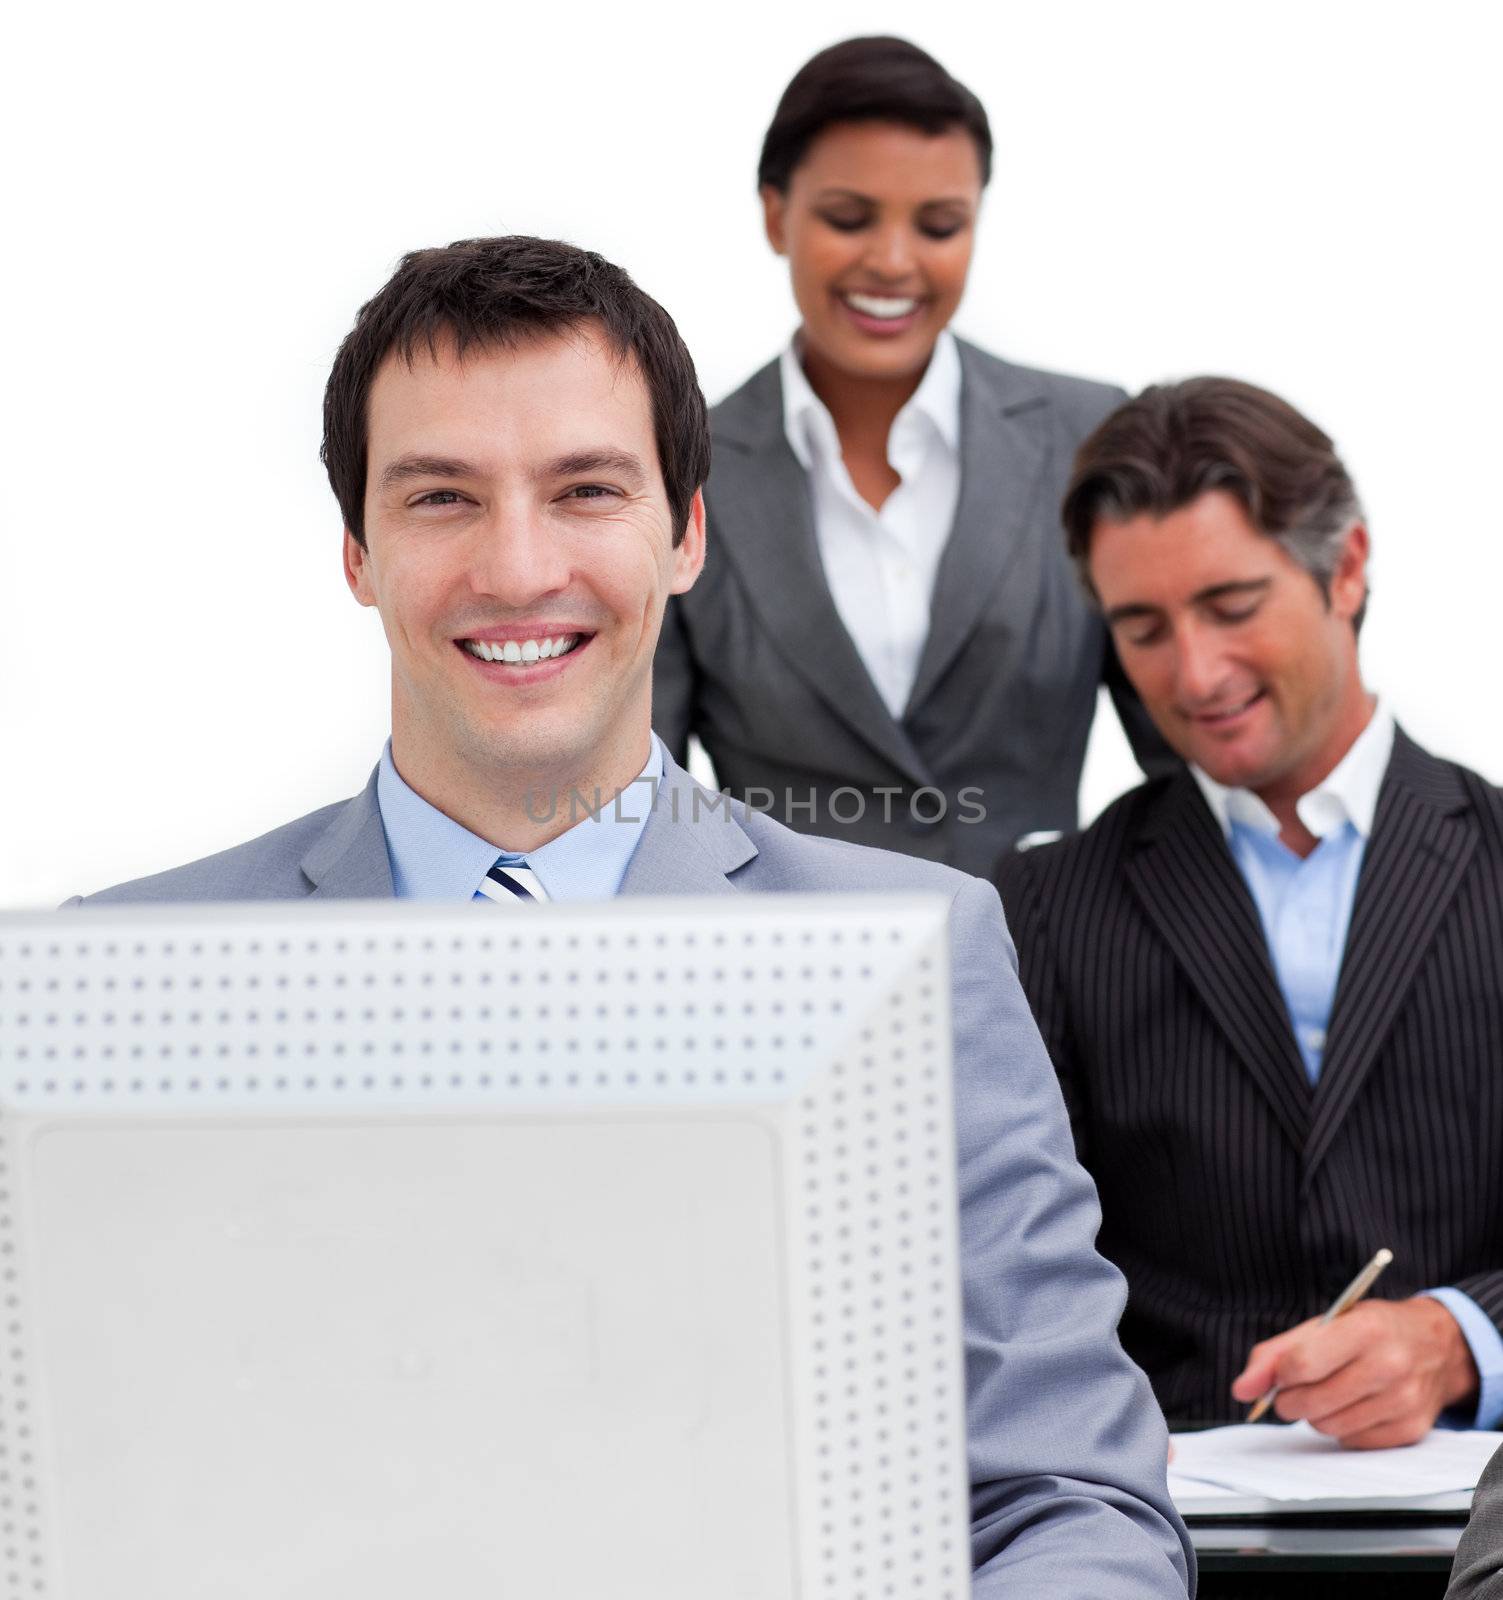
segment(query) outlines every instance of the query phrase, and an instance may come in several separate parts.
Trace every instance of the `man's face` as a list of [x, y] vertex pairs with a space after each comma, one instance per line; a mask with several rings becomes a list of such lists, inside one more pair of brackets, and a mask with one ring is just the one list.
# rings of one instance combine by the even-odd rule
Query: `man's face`
[[1122, 523], [1099, 522], [1092, 533], [1088, 566], [1124, 668], [1158, 727], [1177, 752], [1226, 786], [1250, 788], [1268, 800], [1299, 797], [1326, 777], [1365, 723], [1369, 707], [1359, 677], [1353, 619], [1364, 598], [1367, 534], [1360, 524], [1350, 532], [1327, 598], [1316, 581], [1270, 537], [1259, 534], [1234, 496], [1213, 490], [1163, 518], [1141, 515]]
[[647, 754], [652, 658], [667, 595], [689, 589], [703, 560], [703, 508], [697, 495], [689, 528], [677, 548], [655, 442], [648, 389], [633, 361], [624, 361], [588, 326], [506, 348], [419, 352], [411, 364], [390, 354], [376, 375], [369, 400], [364, 549], [346, 533], [346, 575], [358, 600], [379, 609], [393, 660], [393, 751], [404, 776], [429, 795], [512, 781], [595, 784], [631, 781]]

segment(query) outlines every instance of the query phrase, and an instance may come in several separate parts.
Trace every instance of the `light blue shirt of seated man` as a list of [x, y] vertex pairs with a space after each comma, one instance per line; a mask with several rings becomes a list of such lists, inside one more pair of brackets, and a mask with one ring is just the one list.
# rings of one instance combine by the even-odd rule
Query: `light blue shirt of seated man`
[[[614, 898], [642, 835], [663, 770], [663, 754], [656, 735], [651, 735], [647, 762], [638, 778], [616, 797], [577, 793], [536, 797], [539, 822], [551, 814], [571, 824], [553, 840], [526, 853], [526, 866], [534, 873], [551, 901], [598, 900]], [[377, 779], [377, 794], [397, 898], [449, 902], [486, 898], [477, 887], [504, 852], [438, 810], [409, 786], [395, 768], [389, 741], [382, 754]]]
[[[1279, 823], [1265, 803], [1248, 789], [1227, 789], [1194, 766], [1192, 772], [1227, 839], [1232, 855], [1254, 899], [1302, 1059], [1312, 1084], [1319, 1078], [1326, 1036], [1363, 857], [1395, 738], [1392, 712], [1380, 702], [1362, 733], [1325, 781], [1297, 801], [1298, 817], [1319, 842], [1309, 856], [1302, 858], [1281, 842]], [[1470, 1297], [1452, 1287], [1425, 1291], [1446, 1306], [1462, 1330], [1480, 1375], [1476, 1418], [1447, 1415], [1442, 1422], [1491, 1429], [1503, 1418], [1503, 1336]]]

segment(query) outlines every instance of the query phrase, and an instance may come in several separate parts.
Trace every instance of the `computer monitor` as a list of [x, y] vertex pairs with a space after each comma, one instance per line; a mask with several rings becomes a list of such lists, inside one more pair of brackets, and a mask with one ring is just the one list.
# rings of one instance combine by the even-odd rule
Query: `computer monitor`
[[734, 897], [511, 909], [383, 904], [101, 909], [0, 918], [0, 1600], [414, 1600], [637, 1600], [935, 1600], [969, 1593], [945, 902], [927, 897]]

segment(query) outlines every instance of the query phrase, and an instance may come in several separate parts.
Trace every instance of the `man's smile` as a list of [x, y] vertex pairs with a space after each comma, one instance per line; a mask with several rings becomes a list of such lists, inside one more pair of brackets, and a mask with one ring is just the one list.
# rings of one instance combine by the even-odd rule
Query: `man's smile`
[[455, 640], [456, 645], [480, 673], [495, 681], [537, 683], [565, 673], [596, 636], [593, 632], [573, 629], [561, 629], [550, 632], [539, 630], [524, 632], [497, 629]]
[[1248, 712], [1266, 698], [1267, 690], [1260, 688], [1250, 696], [1235, 704], [1220, 708], [1187, 713], [1189, 720], [1196, 725], [1211, 731], [1224, 731], [1232, 728]]
[[484, 661], [528, 664], [563, 656], [575, 650], [592, 636], [581, 632], [569, 632], [551, 635], [539, 634], [499, 638], [466, 638], [458, 641], [462, 648], [475, 657]]

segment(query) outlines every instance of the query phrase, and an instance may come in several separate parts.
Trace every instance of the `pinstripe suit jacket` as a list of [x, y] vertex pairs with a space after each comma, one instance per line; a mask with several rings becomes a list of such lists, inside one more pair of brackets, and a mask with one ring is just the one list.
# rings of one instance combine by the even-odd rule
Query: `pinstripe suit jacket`
[[1396, 1252], [1377, 1293], [1394, 1298], [1449, 1284], [1460, 1288], [1503, 1326], [1503, 793], [1466, 769], [1430, 756], [1399, 731], [1366, 850], [1317, 1085], [1309, 1085], [1253, 902], [1219, 828], [1189, 773], [1150, 782], [1121, 798], [1083, 835], [1003, 861], [999, 881], [1018, 947], [1024, 985], [1065, 1090], [1079, 1153], [1098, 1183], [1105, 1218], [1099, 1246], [1126, 1273], [1130, 1295], [1120, 1332], [1172, 1420], [1228, 1416], [1228, 1388], [1253, 1343], [1320, 1311], [1381, 1244]]

